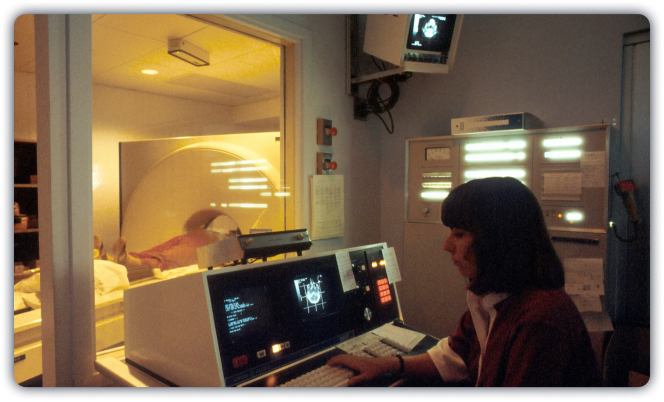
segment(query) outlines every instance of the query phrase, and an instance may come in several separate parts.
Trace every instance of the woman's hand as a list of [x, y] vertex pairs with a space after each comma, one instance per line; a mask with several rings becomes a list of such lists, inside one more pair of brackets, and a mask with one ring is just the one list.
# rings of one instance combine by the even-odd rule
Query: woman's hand
[[355, 356], [347, 354], [343, 354], [332, 357], [327, 364], [332, 366], [337, 365], [344, 366], [359, 373], [350, 379], [348, 385], [352, 386], [362, 382], [369, 381], [387, 373], [395, 373], [399, 371], [400, 365], [398, 358], [392, 357], [379, 358]]

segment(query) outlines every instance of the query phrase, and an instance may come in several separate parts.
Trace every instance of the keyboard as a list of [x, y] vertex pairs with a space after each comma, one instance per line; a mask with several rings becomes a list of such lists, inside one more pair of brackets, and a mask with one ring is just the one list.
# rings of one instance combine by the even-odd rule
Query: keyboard
[[348, 380], [354, 375], [353, 371], [342, 367], [325, 365], [280, 385], [280, 387], [344, 387], [348, 386]]
[[[354, 375], [354, 371], [338, 366], [332, 366], [324, 365], [316, 369], [295, 378], [280, 385], [280, 387], [344, 387], [348, 386], [348, 380]], [[366, 345], [361, 349], [350, 354], [358, 356], [379, 357], [388, 357], [397, 355], [401, 351], [396, 347], [388, 344], [389, 340], [384, 339], [380, 340], [375, 340]]]
[[354, 355], [362, 356], [383, 357], [388, 357], [395, 356], [400, 353], [400, 350], [396, 347], [392, 345], [388, 344], [386, 339], [372, 343], [364, 347], [363, 351], [354, 353]]

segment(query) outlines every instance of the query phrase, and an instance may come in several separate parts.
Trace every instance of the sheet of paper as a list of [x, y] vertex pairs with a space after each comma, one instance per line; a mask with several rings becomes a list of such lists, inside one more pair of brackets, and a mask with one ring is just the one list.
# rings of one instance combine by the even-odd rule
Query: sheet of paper
[[412, 350], [425, 336], [424, 334], [404, 328], [398, 327], [391, 324], [386, 324], [372, 331], [373, 333], [385, 338], [387, 338], [396, 343], [402, 346], [408, 350]]
[[570, 297], [575, 304], [577, 308], [581, 312], [602, 312], [602, 305], [600, 297], [596, 295], [591, 295], [571, 294]]
[[343, 291], [346, 292], [353, 290], [357, 288], [357, 284], [355, 278], [352, 267], [352, 263], [350, 259], [350, 254], [346, 251], [339, 251], [335, 253], [335, 255], [337, 264], [342, 284]]
[[401, 277], [399, 268], [394, 248], [390, 247], [391, 248], [383, 249], [383, 257], [385, 261], [386, 265], [386, 271], [389, 283], [401, 281]]
[[312, 231], [311, 236], [312, 240], [317, 240], [338, 237], [343, 237], [345, 228], [344, 211], [344, 177], [341, 175], [313, 175], [312, 180], [311, 193], [312, 223]]
[[542, 198], [546, 200], [580, 200], [582, 192], [582, 184], [583, 174], [580, 172], [566, 172], [562, 173], [543, 173], [543, 193]]
[[583, 176], [583, 187], [605, 187], [606, 175], [604, 169], [606, 164], [604, 151], [598, 151], [596, 152], [585, 152], [581, 159], [581, 168]]
[[568, 294], [573, 294], [591, 296], [599, 296], [604, 294], [603, 258], [565, 258], [563, 262], [565, 273], [565, 289]]
[[590, 332], [598, 332], [613, 331], [614, 329], [610, 316], [605, 312], [582, 312], [581, 314], [587, 329]]

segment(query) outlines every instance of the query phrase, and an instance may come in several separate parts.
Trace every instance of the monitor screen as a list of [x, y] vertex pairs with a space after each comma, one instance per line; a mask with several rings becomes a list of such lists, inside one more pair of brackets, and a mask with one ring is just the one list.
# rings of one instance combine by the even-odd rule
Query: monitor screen
[[266, 290], [264, 286], [241, 288], [229, 292], [223, 300], [225, 323], [230, 339], [235, 339], [242, 336], [263, 331], [271, 325], [272, 321], [270, 302]]
[[335, 311], [334, 306], [334, 300], [328, 290], [330, 279], [321, 273], [316, 273], [301, 277], [294, 280], [294, 289], [300, 309], [300, 316], [306, 320], [332, 313]]
[[450, 48], [456, 19], [456, 14], [442, 14], [438, 15], [426, 14], [413, 14], [411, 20], [406, 47], [410, 51], [433, 52], [447, 54]]
[[218, 345], [226, 383], [232, 385], [301, 357], [314, 350], [326, 347], [337, 342], [345, 334], [352, 331], [351, 325], [341, 312], [344, 307], [344, 294], [335, 257], [328, 256], [319, 258], [303, 259], [252, 269], [241, 270], [208, 276], [208, 287]]

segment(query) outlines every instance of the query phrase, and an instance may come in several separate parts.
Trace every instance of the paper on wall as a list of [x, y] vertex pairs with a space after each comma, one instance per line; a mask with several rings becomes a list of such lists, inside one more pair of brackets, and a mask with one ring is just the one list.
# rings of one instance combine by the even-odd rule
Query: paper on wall
[[603, 259], [599, 258], [566, 258], [563, 262], [566, 280], [565, 289], [568, 294], [595, 295], [604, 295]]
[[594, 295], [589, 295], [571, 294], [570, 297], [577, 307], [580, 312], [598, 312], [602, 311], [602, 307], [601, 300], [598, 296]]
[[312, 228], [311, 239], [316, 240], [338, 237], [343, 237], [345, 228], [344, 211], [344, 177], [341, 175], [313, 175], [311, 188]]
[[605, 185], [606, 175], [604, 171], [605, 163], [605, 151], [597, 151], [595, 152], [585, 152], [581, 159], [581, 168], [583, 176], [583, 187], [604, 187]]
[[602, 311], [600, 296], [604, 294], [603, 259], [599, 258], [566, 258], [563, 262], [565, 273], [565, 291], [571, 296], [579, 311]]
[[580, 200], [582, 192], [582, 184], [583, 174], [580, 172], [565, 172], [561, 173], [543, 173], [543, 190], [542, 199], [547, 200]]

